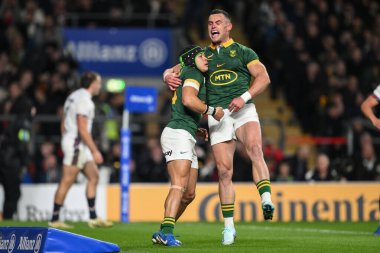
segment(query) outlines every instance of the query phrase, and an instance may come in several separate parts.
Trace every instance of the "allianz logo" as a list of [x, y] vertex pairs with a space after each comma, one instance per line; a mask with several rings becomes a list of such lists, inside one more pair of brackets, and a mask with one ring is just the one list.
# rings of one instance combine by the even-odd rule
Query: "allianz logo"
[[[42, 234], [38, 234], [36, 238], [35, 239], [31, 239], [27, 236], [20, 236], [20, 239], [18, 244], [16, 248], [18, 252], [18, 250], [22, 250], [22, 251], [38, 253], [40, 251], [43, 237]], [[12, 234], [9, 240], [0, 238], [0, 250], [5, 250], [9, 253], [13, 252], [15, 248], [17, 240], [16, 234]]]
[[151, 104], [155, 101], [154, 100], [153, 96], [149, 95], [145, 96], [139, 95], [131, 95], [130, 100], [130, 101], [134, 103]]
[[10, 243], [10, 240], [4, 239], [1, 237], [0, 238], [0, 250], [7, 250]]
[[166, 44], [162, 40], [155, 38], [149, 38], [143, 41], [142, 41], [140, 45], [105, 44], [101, 43], [100, 41], [92, 40], [69, 41], [66, 45], [66, 49], [74, 55], [77, 60], [89, 62], [115, 62], [134, 63], [139, 61], [145, 66], [153, 68], [161, 66], [168, 58], [168, 49]]
[[101, 44], [97, 41], [87, 41], [84, 40], [80, 41], [69, 41], [66, 47], [72, 54], [76, 56], [77, 60], [81, 61], [106, 62], [136, 62], [138, 59], [137, 49], [138, 50], [137, 46], [133, 45], [121, 45]]

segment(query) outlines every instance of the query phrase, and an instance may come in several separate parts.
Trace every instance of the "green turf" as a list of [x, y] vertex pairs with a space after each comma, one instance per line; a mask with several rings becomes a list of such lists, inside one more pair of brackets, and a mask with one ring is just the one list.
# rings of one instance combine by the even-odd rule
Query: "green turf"
[[[180, 223], [176, 224], [175, 233], [184, 245], [179, 248], [172, 248], [151, 244], [151, 235], [159, 228], [159, 223], [145, 223], [115, 224], [114, 228], [104, 229], [91, 229], [84, 223], [75, 223], [75, 228], [71, 232], [118, 244], [123, 252], [213, 252], [275, 252], [288, 253], [331, 252], [380, 253], [380, 236], [373, 235], [379, 224], [375, 222], [357, 223], [330, 223], [326, 222], [314, 223], [278, 223], [274, 222], [236, 223], [237, 237], [234, 245], [222, 247], [221, 242], [222, 223]], [[18, 222], [2, 221], [0, 226], [46, 226], [46, 222]]]

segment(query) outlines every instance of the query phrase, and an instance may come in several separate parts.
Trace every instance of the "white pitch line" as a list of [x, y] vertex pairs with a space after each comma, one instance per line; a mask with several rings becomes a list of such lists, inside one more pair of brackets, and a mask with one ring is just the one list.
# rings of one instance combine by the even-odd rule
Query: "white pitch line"
[[334, 234], [343, 234], [362, 235], [371, 235], [374, 233], [368, 232], [349, 231], [341, 230], [333, 230], [323, 229], [303, 228], [284, 228], [274, 227], [270, 227], [264, 226], [266, 227], [252, 225], [248, 227], [251, 228], [261, 230], [273, 230], [291, 232], [304, 232], [315, 233]]

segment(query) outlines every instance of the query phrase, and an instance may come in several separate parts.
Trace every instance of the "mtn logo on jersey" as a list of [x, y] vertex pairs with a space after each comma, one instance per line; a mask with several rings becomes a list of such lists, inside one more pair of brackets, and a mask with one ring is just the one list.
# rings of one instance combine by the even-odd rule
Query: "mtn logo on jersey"
[[219, 70], [212, 73], [210, 77], [210, 83], [213, 85], [220, 86], [229, 84], [235, 81], [238, 77], [237, 73], [231, 70], [227, 70], [223, 69], [221, 70]]

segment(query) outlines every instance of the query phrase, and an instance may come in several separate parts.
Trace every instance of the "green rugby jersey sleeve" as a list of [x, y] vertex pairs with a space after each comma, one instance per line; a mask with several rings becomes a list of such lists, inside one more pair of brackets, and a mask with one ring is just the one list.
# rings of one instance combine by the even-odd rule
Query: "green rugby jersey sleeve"
[[204, 82], [204, 77], [201, 72], [197, 69], [191, 67], [185, 66], [184, 66], [181, 72], [181, 75], [182, 85], [184, 84], [185, 80], [190, 80], [194, 82], [195, 83], [197, 83], [200, 89]]
[[252, 49], [242, 45], [241, 47], [242, 53], [242, 58], [245, 65], [247, 65], [252, 62], [259, 59], [258, 55]]

